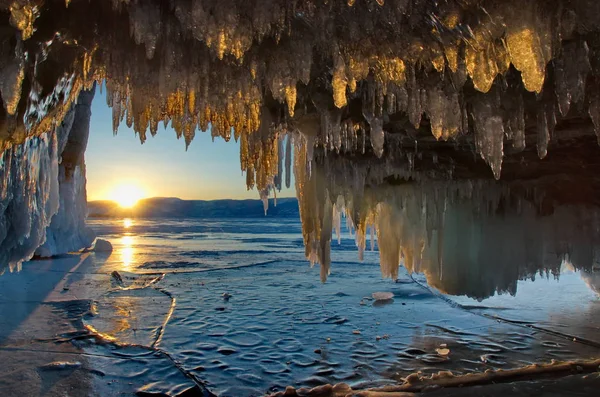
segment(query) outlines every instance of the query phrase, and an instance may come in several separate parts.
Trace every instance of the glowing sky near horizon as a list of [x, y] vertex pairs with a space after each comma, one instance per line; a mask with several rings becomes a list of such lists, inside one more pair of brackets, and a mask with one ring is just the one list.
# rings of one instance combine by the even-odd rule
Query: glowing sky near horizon
[[[197, 131], [196, 136], [186, 152], [184, 138], [177, 140], [175, 132], [169, 125], [165, 130], [161, 122], [157, 135], [153, 137], [148, 133], [146, 142], [142, 145], [132, 129], [121, 123], [117, 136], [112, 135], [112, 110], [106, 105], [105, 92], [97, 89], [93, 104], [89, 139], [85, 157], [86, 164], [88, 200], [114, 200], [116, 191], [125, 185], [141, 192], [142, 197], [178, 197], [184, 199], [196, 199], [207, 200], [224, 198], [233, 199], [258, 199], [257, 190], [246, 191], [246, 177], [241, 172], [239, 162], [239, 144], [232, 139], [229, 143], [218, 137], [213, 143], [210, 132]], [[292, 187], [278, 192], [277, 197], [294, 197], [295, 193], [292, 180]]]

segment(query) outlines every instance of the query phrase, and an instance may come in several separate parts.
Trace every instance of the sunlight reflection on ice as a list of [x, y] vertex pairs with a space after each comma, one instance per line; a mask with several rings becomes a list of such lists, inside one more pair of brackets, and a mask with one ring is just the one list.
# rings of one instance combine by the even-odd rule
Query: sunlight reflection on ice
[[136, 250], [134, 246], [135, 241], [135, 237], [130, 235], [126, 235], [121, 237], [120, 241], [121, 245], [120, 250], [120, 254], [123, 265], [123, 270], [127, 271], [131, 271], [131, 269], [133, 262], [135, 253], [136, 255]]

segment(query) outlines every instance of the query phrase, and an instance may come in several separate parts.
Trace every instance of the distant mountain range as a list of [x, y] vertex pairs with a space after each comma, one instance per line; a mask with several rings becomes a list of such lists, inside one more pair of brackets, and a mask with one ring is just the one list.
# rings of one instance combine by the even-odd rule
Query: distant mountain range
[[[184, 200], [177, 198], [166, 198], [158, 197], [140, 200], [133, 208], [123, 208], [113, 201], [94, 201], [88, 202], [88, 211], [89, 217], [128, 217], [132, 216], [143, 218], [250, 218], [265, 217], [262, 200], [236, 200], [226, 199], [205, 201], [201, 200]], [[273, 199], [269, 199], [269, 207], [266, 217], [286, 218], [299, 217], [298, 203], [296, 198], [279, 198], [275, 207]]]

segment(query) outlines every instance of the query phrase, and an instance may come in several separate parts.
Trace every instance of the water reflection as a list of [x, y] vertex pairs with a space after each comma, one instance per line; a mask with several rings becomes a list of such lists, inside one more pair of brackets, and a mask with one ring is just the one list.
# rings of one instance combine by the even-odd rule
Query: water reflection
[[134, 221], [130, 218], [124, 218], [123, 221], [123, 226], [126, 230], [134, 225]]
[[133, 270], [134, 258], [137, 252], [136, 247], [136, 240], [135, 236], [129, 235], [125, 235], [120, 238], [120, 245], [119, 252], [122, 263], [122, 270], [127, 271]]

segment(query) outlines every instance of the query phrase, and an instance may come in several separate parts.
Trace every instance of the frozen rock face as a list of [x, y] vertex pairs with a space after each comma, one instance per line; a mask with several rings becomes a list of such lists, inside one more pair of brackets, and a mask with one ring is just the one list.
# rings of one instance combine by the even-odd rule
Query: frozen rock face
[[36, 137], [28, 138], [23, 144], [13, 146], [2, 154], [0, 176], [0, 271], [3, 271], [6, 265], [10, 265], [11, 269], [20, 265], [21, 261], [30, 258], [38, 246], [44, 242], [46, 235], [46, 229], [59, 206], [58, 159], [58, 141], [66, 137], [70, 128], [70, 120], [66, 117], [59, 128]]
[[57, 213], [53, 216], [50, 224], [46, 231], [46, 238], [44, 244], [37, 249], [35, 254], [44, 257], [75, 251], [91, 246], [96, 236], [91, 229], [86, 226], [87, 209], [86, 181], [84, 155], [88, 138], [91, 114], [91, 103], [94, 96], [94, 91], [81, 91], [73, 110], [73, 119], [69, 133], [59, 149], [61, 156], [58, 172], [59, 186], [59, 205]]
[[8, 265], [12, 268], [19, 267], [21, 262], [30, 258], [36, 253], [41, 256], [50, 256], [83, 248], [91, 244], [94, 237], [92, 232], [84, 226], [87, 213], [85, 187], [85, 167], [83, 161], [83, 153], [89, 129], [90, 106], [93, 93], [82, 90], [79, 102], [68, 111], [59, 126], [37, 137], [27, 138], [25, 143], [13, 146], [2, 154], [0, 173], [0, 271]]

